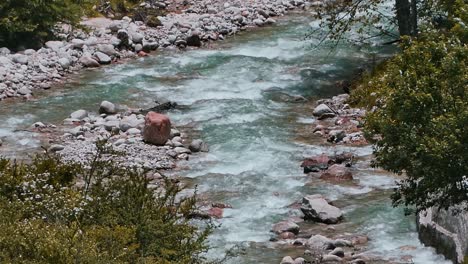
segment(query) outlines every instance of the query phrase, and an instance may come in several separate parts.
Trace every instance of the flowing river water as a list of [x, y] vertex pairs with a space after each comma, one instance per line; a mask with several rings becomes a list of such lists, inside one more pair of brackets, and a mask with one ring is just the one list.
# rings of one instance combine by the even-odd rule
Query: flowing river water
[[[368, 235], [370, 239], [367, 251], [399, 262], [403, 256], [410, 255], [414, 263], [446, 263], [443, 257], [434, 253], [433, 249], [425, 247], [418, 241], [414, 217], [404, 216], [402, 208], [392, 208], [389, 196], [395, 183], [394, 177], [381, 171], [369, 169], [368, 158], [363, 158], [355, 170], [355, 183], [341, 186], [313, 181], [305, 176], [299, 166], [304, 156], [348, 150], [362, 157], [369, 157], [372, 151], [370, 147], [338, 147], [325, 144], [310, 134], [314, 100], [342, 93], [334, 83], [351, 77], [356, 69], [385, 54], [386, 50], [375, 51], [348, 46], [338, 47], [332, 54], [326, 49], [316, 49], [302, 38], [312, 25], [309, 18], [302, 16], [292, 16], [273, 27], [244, 33], [210, 49], [191, 50], [186, 52], [164, 51], [154, 56], [84, 73], [62, 88], [47, 92], [47, 96], [38, 94], [35, 101], [4, 103], [0, 106], [0, 136], [6, 142], [0, 154], [12, 157], [36, 149], [41, 143], [37, 135], [24, 131], [13, 131], [26, 128], [36, 121], [59, 123], [73, 111], [79, 109], [95, 111], [102, 99], [135, 107], [150, 107], [157, 98], [168, 99], [184, 106], [168, 113], [175, 124], [188, 127], [210, 145], [210, 153], [193, 155], [190, 161], [179, 164], [180, 169], [174, 172], [192, 185], [197, 185], [200, 194], [207, 200], [231, 204], [233, 208], [225, 210], [223, 219], [219, 220], [220, 225], [211, 238], [210, 243], [214, 248], [209, 255], [216, 257], [234, 245], [245, 246], [244, 253], [232, 261], [236, 263], [279, 263], [282, 257], [288, 254], [299, 256], [300, 252], [290, 247], [282, 247], [270, 242], [270, 229], [273, 224], [296, 214], [288, 206], [308, 194], [322, 193], [344, 211], [346, 219], [331, 232], [319, 226], [301, 223], [301, 228], [313, 230], [322, 234], [348, 232]], [[293, 96], [303, 96], [309, 100], [305, 103], [294, 103]]]

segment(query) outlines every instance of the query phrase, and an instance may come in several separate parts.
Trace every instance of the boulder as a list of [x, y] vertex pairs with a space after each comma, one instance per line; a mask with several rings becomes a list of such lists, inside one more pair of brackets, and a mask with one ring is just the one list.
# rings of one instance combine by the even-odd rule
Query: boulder
[[49, 41], [45, 43], [45, 46], [50, 49], [54, 51], [59, 51], [64, 45], [65, 44], [61, 41]]
[[70, 67], [71, 63], [69, 59], [65, 58], [60, 58], [58, 61], [58, 62], [61, 66], [64, 69], [68, 69]]
[[197, 34], [192, 34], [192, 35], [188, 37], [186, 41], [187, 41], [187, 46], [197, 47], [201, 47], [201, 40], [199, 35]]
[[21, 87], [21, 88], [17, 90], [17, 93], [21, 95], [28, 95], [32, 93], [32, 91], [26, 87]]
[[336, 248], [332, 250], [329, 254], [332, 255], [338, 256], [338, 257], [342, 258], [346, 255], [345, 254], [344, 250], [340, 247], [336, 247]]
[[102, 101], [99, 108], [99, 113], [102, 114], [106, 114], [110, 115], [115, 114], [117, 113], [117, 109], [115, 105], [112, 103], [108, 101]]
[[4, 47], [0, 48], [0, 55], [2, 56], [11, 54], [11, 52], [8, 48]]
[[306, 158], [301, 165], [304, 169], [304, 173], [317, 172], [328, 169], [328, 165], [330, 161], [330, 160], [328, 156], [324, 154], [314, 157]]
[[85, 43], [82, 39], [73, 39], [71, 42], [71, 43], [73, 47], [73, 48], [78, 49], [82, 49]]
[[331, 205], [320, 195], [309, 195], [303, 198], [301, 206], [301, 210], [304, 214], [304, 219], [329, 224], [335, 224], [339, 222], [343, 217], [343, 215], [340, 209], [336, 207]]
[[112, 44], [101, 44], [99, 45], [98, 46], [98, 51], [99, 51], [109, 56], [113, 56], [116, 55], [117, 52]]
[[190, 145], [189, 144], [189, 149], [193, 152], [208, 152], [209, 150], [209, 148], [207, 144], [203, 141], [199, 139], [195, 140], [194, 139]]
[[313, 111], [313, 115], [319, 117], [325, 114], [332, 113], [330, 114], [334, 114], [334, 112], [330, 107], [325, 104], [319, 104]]
[[353, 177], [350, 169], [344, 165], [339, 164], [335, 164], [331, 166], [324, 172], [321, 174], [320, 179], [338, 182], [343, 181], [348, 181], [353, 180]]
[[294, 264], [294, 262], [293, 258], [289, 256], [285, 256], [281, 261], [280, 264]]
[[[417, 226], [420, 240], [427, 246], [431, 246], [435, 248], [438, 253], [442, 254], [457, 264], [465, 263], [468, 258], [468, 212], [463, 210], [468, 205], [464, 204], [448, 208], [447, 210], [434, 207], [428, 208], [427, 210], [419, 212], [417, 219]], [[454, 210], [459, 212], [458, 214], [454, 214]]]
[[171, 127], [171, 123], [169, 118], [165, 115], [154, 112], [148, 112], [145, 118], [145, 124], [143, 132], [143, 137], [144, 141], [150, 144], [160, 145], [164, 145], [168, 141], [170, 137]]
[[99, 52], [95, 52], [94, 55], [97, 59], [98, 62], [103, 65], [110, 64], [112, 61], [111, 57], [106, 54], [102, 52], [98, 51]]
[[25, 55], [20, 54], [16, 54], [12, 56], [12, 61], [16, 63], [18, 63], [24, 65], [28, 64], [29, 60], [29, 57]]
[[290, 232], [296, 235], [298, 234], [300, 229], [298, 225], [295, 223], [291, 221], [284, 221], [277, 223], [273, 226], [271, 231], [277, 234], [280, 234], [284, 232]]
[[331, 130], [329, 133], [327, 141], [335, 143], [337, 143], [343, 140], [346, 136], [346, 134], [344, 130]]
[[305, 244], [307, 248], [315, 250], [323, 251], [324, 250], [334, 249], [335, 247], [333, 243], [333, 240], [321, 235], [315, 235], [313, 236], [307, 240], [306, 244]]
[[144, 36], [143, 34], [137, 32], [133, 32], [131, 35], [131, 38], [134, 43], [138, 43], [141, 44], [143, 42]]
[[63, 145], [55, 144], [53, 145], [52, 145], [48, 148], [48, 152], [58, 152], [64, 149], [64, 146]]
[[83, 66], [91, 68], [95, 67], [99, 67], [100, 66], [99, 62], [95, 60], [95, 59], [90, 56], [82, 56], [79, 61]]
[[70, 118], [78, 120], [81, 120], [87, 117], [88, 117], [88, 112], [85, 110], [81, 110], [83, 109], [79, 110], [78, 110], [70, 114]]
[[223, 217], [224, 209], [222, 208], [212, 207], [214, 208], [210, 208], [207, 213], [212, 217], [217, 218], [219, 219]]

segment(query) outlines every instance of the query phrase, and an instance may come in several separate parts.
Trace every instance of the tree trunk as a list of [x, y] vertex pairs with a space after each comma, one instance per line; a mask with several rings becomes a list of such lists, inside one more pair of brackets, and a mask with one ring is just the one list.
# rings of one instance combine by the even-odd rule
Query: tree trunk
[[418, 21], [417, 4], [417, 0], [411, 0], [411, 36], [415, 37], [418, 33]]
[[412, 35], [411, 18], [411, 8], [409, 0], [397, 0], [395, 1], [396, 13], [396, 17], [397, 19], [400, 36], [408, 36]]

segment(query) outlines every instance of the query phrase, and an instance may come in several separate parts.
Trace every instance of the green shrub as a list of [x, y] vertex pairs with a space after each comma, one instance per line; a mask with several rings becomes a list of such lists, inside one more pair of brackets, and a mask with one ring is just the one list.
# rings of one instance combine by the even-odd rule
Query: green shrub
[[117, 167], [112, 161], [113, 153], [100, 142], [95, 158], [82, 165], [65, 162], [57, 157], [49, 155], [39, 155], [29, 164], [20, 164], [4, 159], [0, 159], [0, 249], [0, 262], [5, 263], [192, 263], [204, 263], [202, 255], [208, 248], [205, 242], [212, 229], [212, 225], [208, 221], [203, 225], [194, 225], [188, 217], [196, 210], [196, 196], [180, 198], [181, 187], [169, 180], [165, 180], [156, 188], [150, 188], [149, 182], [144, 171]]
[[399, 184], [393, 198], [395, 205], [415, 206], [418, 211], [434, 205], [445, 208], [468, 201], [468, 187], [466, 175], [468, 175], [468, 116], [468, 76], [467, 69], [468, 47], [460, 39], [453, 35], [433, 34], [420, 35], [418, 40], [409, 40], [402, 46], [402, 52], [387, 62], [371, 76], [353, 93], [354, 101], [369, 107], [370, 112], [367, 117], [365, 126], [368, 137], [379, 135], [375, 140], [375, 165], [395, 173], [407, 175]]
[[91, 0], [62, 0], [58, 1], [54, 0], [2, 0], [0, 3], [0, 45], [5, 45], [15, 48], [19, 45], [25, 45], [46, 40], [52, 37], [52, 30], [57, 23], [60, 22], [76, 25], [79, 21], [84, 12], [89, 6]]

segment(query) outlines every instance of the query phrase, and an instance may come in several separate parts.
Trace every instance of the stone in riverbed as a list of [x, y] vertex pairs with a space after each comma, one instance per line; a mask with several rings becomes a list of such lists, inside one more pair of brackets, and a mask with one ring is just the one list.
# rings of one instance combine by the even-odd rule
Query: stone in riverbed
[[78, 110], [70, 114], [70, 118], [74, 119], [81, 120], [87, 117], [88, 117], [88, 112], [85, 110], [82, 109]]
[[110, 64], [112, 61], [111, 57], [104, 53], [99, 51], [95, 53], [94, 52], [94, 56], [98, 59], [96, 60], [102, 65]]
[[48, 148], [48, 152], [56, 152], [60, 151], [64, 149], [64, 146], [63, 145], [55, 144], [53, 145], [52, 145]]
[[99, 67], [100, 65], [100, 63], [90, 56], [86, 55], [82, 57], [81, 57], [79, 61], [83, 66], [90, 68]]
[[321, 171], [322, 170], [326, 170], [330, 161], [329, 157], [327, 155], [323, 154], [318, 156], [305, 159], [301, 165], [304, 169], [304, 173], [317, 172]]
[[117, 109], [115, 105], [112, 103], [108, 101], [102, 101], [100, 105], [99, 112], [101, 114], [103, 114], [112, 115], [117, 113]]
[[58, 61], [58, 62], [61, 66], [64, 69], [68, 69], [70, 67], [71, 63], [69, 59], [65, 58], [60, 58]]
[[287, 257], [284, 257], [280, 263], [281, 264], [295, 264], [293, 258], [289, 256], [285, 256]]
[[29, 63], [29, 57], [25, 55], [19, 54], [14, 54], [12, 58], [13, 62], [18, 63], [24, 65], [25, 65]]
[[313, 115], [319, 117], [325, 114], [330, 114], [328, 113], [334, 114], [334, 112], [330, 107], [325, 104], [319, 104], [313, 111]]
[[21, 88], [17, 90], [18, 94], [23, 95], [28, 95], [32, 93], [33, 92], [29, 89], [25, 87], [21, 87]]
[[343, 181], [348, 181], [353, 180], [353, 177], [350, 169], [344, 165], [335, 164], [331, 166], [320, 176], [320, 179], [338, 182]]
[[61, 41], [49, 41], [45, 43], [45, 46], [50, 49], [54, 51], [59, 51], [64, 45], [65, 44]]
[[318, 251], [333, 249], [335, 248], [333, 241], [333, 240], [321, 235], [315, 235], [310, 238], [307, 241], [305, 245], [309, 248], [315, 250], [320, 250]]
[[189, 149], [193, 152], [208, 152], [209, 150], [209, 148], [207, 144], [203, 141], [199, 139], [193, 141], [192, 142], [189, 147]]
[[290, 232], [297, 235], [298, 234], [300, 229], [298, 225], [295, 223], [291, 221], [284, 221], [277, 223], [273, 226], [271, 231], [277, 234], [280, 234], [286, 232]]
[[8, 49], [9, 48], [3, 47], [1, 48], [0, 49], [0, 55], [8, 55], [12, 52]]
[[113, 56], [117, 54], [117, 52], [112, 44], [101, 44], [97, 46], [98, 50], [99, 51], [109, 56]]
[[328, 137], [327, 141], [335, 143], [337, 143], [343, 140], [346, 136], [346, 132], [343, 130], [331, 130], [328, 135]]
[[343, 217], [343, 215], [340, 209], [336, 207], [331, 205], [324, 199], [322, 195], [309, 195], [303, 198], [301, 206], [301, 210], [304, 214], [304, 219], [329, 224], [335, 224], [339, 222]]
[[143, 137], [144, 141], [150, 144], [159, 145], [164, 145], [168, 141], [170, 137], [171, 127], [171, 123], [169, 118], [165, 115], [150, 111], [145, 118], [145, 124], [143, 132]]

